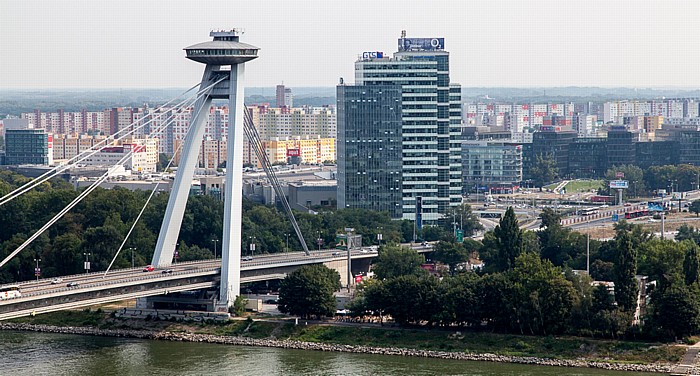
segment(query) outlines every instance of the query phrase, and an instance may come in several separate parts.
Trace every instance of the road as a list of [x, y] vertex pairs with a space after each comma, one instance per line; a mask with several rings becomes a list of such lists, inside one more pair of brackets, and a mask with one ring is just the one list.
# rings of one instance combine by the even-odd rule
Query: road
[[[161, 277], [175, 276], [197, 272], [218, 271], [221, 265], [221, 259], [183, 262], [162, 268], [157, 268], [150, 272], [145, 271], [143, 266], [133, 268], [113, 270], [106, 275], [102, 272], [86, 273], [60, 277], [60, 283], [55, 279], [42, 279], [23, 282], [19, 283], [23, 297], [84, 289], [117, 284], [126, 281], [141, 280], [145, 281]], [[319, 251], [312, 251], [310, 256], [306, 256], [303, 252], [293, 252], [278, 254], [255, 255], [251, 260], [241, 260], [241, 271], [261, 269], [268, 267], [309, 264], [336, 259], [345, 259], [347, 255], [346, 251], [331, 249], [327, 249]], [[352, 251], [352, 258], [356, 259], [372, 257], [376, 257], [376, 251], [366, 247]], [[403, 244], [409, 246], [419, 252], [427, 252], [432, 251], [432, 245], [417, 245]], [[71, 287], [67, 285], [71, 283], [78, 284]]]

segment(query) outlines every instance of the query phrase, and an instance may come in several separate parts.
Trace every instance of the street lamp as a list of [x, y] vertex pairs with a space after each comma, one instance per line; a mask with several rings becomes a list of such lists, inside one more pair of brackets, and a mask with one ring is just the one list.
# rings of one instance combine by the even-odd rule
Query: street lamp
[[321, 232], [319, 231], [317, 231], [318, 235], [317, 242], [318, 247], [318, 251], [320, 252], [322, 243], [323, 243], [323, 239], [321, 237]]
[[127, 249], [130, 250], [131, 250], [131, 254], [132, 268], [136, 267], [135, 266], [134, 255], [135, 248], [131, 247]]
[[249, 237], [250, 242], [249, 249], [250, 247], [251, 257], [252, 259], [253, 255], [253, 254], [255, 250], [256, 246], [254, 242], [255, 238], [255, 236], [251, 236], [253, 237]]
[[84, 267], [86, 274], [89, 273], [91, 267], [90, 266], [90, 262], [89, 258], [91, 255], [91, 253], [84, 253], [85, 258]]
[[220, 240], [216, 239], [214, 239], [210, 240], [214, 243], [214, 259], [218, 258], [217, 257], [217, 242]]
[[289, 234], [287, 233], [285, 233], [286, 239], [286, 244], [285, 253], [288, 252], [289, 252]]
[[41, 271], [39, 267], [39, 262], [42, 260], [39, 258], [35, 258], [34, 260], [36, 264], [34, 273], [36, 277], [37, 283], [39, 280], [39, 276], [40, 278]]

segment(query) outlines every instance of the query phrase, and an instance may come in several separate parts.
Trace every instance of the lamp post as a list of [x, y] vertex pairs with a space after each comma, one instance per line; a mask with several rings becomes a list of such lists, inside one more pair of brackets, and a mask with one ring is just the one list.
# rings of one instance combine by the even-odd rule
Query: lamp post
[[134, 252], [135, 248], [131, 247], [128, 249], [131, 250], [131, 258], [132, 268], [136, 267], [135, 266]]
[[91, 253], [84, 253], [85, 258], [84, 267], [86, 274], [89, 273], [91, 267], [90, 266], [90, 262], [89, 258], [91, 255]]
[[211, 240], [214, 244], [214, 259], [218, 258], [217, 257], [217, 245], [218, 239], [213, 239]]
[[250, 254], [251, 259], [252, 259], [254, 252], [256, 248], [256, 245], [254, 241], [255, 240], [255, 236], [251, 236], [253, 237], [249, 237], [250, 241], [250, 243], [249, 247], [251, 255]]
[[285, 233], [286, 238], [286, 242], [285, 253], [289, 252], [289, 234], [287, 233]]
[[320, 253], [322, 242], [323, 244], [323, 239], [321, 237], [321, 232], [319, 231], [317, 231], [318, 235], [317, 240], [318, 250]]
[[42, 260], [39, 258], [35, 258], [34, 260], [36, 264], [34, 273], [36, 277], [37, 283], [39, 280], [39, 278], [41, 274], [41, 269], [40, 271], [39, 262]]

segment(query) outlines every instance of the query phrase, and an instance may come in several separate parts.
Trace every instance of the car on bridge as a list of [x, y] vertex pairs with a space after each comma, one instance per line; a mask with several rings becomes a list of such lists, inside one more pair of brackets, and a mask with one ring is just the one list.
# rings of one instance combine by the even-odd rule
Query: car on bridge
[[73, 281], [74, 282], [70, 282], [65, 286], [68, 287], [75, 287], [79, 286], [79, 282]]
[[164, 269], [166, 270], [162, 270], [161, 274], [171, 274], [173, 273], [172, 269]]
[[143, 272], [151, 272], [155, 270], [155, 267], [152, 265], [146, 265], [148, 266], [144, 267]]
[[51, 284], [58, 284], [63, 282], [63, 279], [61, 278], [55, 278], [51, 280]]

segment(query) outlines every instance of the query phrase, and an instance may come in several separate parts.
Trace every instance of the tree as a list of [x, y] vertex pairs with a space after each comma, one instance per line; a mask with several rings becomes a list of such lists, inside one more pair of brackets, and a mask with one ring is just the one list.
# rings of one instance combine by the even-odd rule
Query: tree
[[694, 200], [691, 204], [689, 208], [689, 211], [696, 214], [696, 216], [700, 216], [700, 200]]
[[330, 316], [336, 311], [336, 302], [333, 293], [340, 289], [340, 276], [337, 271], [320, 264], [305, 265], [291, 273], [280, 283], [279, 302], [278, 307], [281, 312], [304, 317], [317, 316], [315, 317]]
[[[645, 183], [643, 170], [637, 166], [633, 165], [622, 165], [618, 166], [613, 166], [606, 171], [603, 186], [611, 191], [608, 187], [611, 180], [616, 180], [623, 179], [629, 181], [629, 189], [624, 190], [623, 195], [633, 197], [646, 193], [647, 189]], [[620, 172], [624, 174], [624, 178], [618, 178], [616, 174]]]
[[410, 248], [406, 247], [394, 246], [390, 245], [388, 246], [382, 246], [379, 250], [377, 259], [373, 265], [373, 269], [378, 279], [390, 279], [405, 275], [419, 275], [426, 272], [420, 266], [426, 261], [423, 255]]
[[691, 240], [695, 242], [696, 244], [700, 244], [700, 231], [694, 227], [688, 225], [684, 223], [678, 228], [678, 232], [675, 237], [675, 241]]
[[466, 204], [463, 204], [457, 207], [451, 208], [439, 222], [442, 228], [451, 234], [452, 234], [455, 227], [463, 230], [465, 236], [472, 236], [476, 231], [483, 230], [483, 226], [480, 222], [478, 217], [473, 213], [470, 205]]
[[538, 187], [542, 187], [547, 183], [554, 181], [559, 175], [559, 170], [556, 161], [552, 155], [537, 155], [533, 165], [530, 170], [531, 179], [533, 180], [533, 184]]
[[507, 273], [510, 279], [515, 298], [508, 303], [506, 311], [512, 312], [511, 322], [517, 323], [520, 333], [541, 334], [551, 334], [563, 331], [574, 303], [575, 293], [571, 282], [566, 279], [561, 270], [546, 260], [542, 260], [534, 253], [525, 253], [517, 257], [515, 267]]
[[676, 284], [666, 289], [657, 289], [652, 294], [652, 312], [650, 322], [654, 332], [663, 337], [677, 339], [687, 335], [696, 333], [700, 327], [700, 308], [698, 304], [698, 294], [697, 287], [689, 287], [682, 284]]
[[690, 285], [698, 282], [700, 275], [700, 259], [698, 253], [698, 244], [692, 243], [687, 250], [685, 256], [683, 265], [683, 269], [685, 280], [686, 285]]
[[440, 241], [434, 247], [435, 251], [432, 258], [437, 261], [441, 262], [448, 265], [450, 269], [450, 274], [454, 275], [457, 269], [458, 265], [463, 263], [469, 260], [469, 254], [465, 248], [461, 244], [452, 242]]
[[515, 259], [522, 253], [522, 231], [520, 228], [513, 208], [509, 207], [493, 231], [496, 243], [496, 256], [494, 260], [493, 259], [495, 271], [504, 271], [512, 268], [515, 264]]
[[541, 213], [539, 217], [541, 221], [540, 228], [546, 228], [556, 226], [561, 226], [561, 220], [562, 216], [554, 210], [550, 208], [544, 208]]
[[[170, 161], [170, 157], [166, 154], [164, 153], [160, 153], [158, 163], [156, 167], [157, 167], [157, 171], [161, 172], [165, 171], [165, 169], [168, 165]], [[177, 165], [174, 162], [169, 166], [172, 167]]]
[[615, 240], [616, 241], [618, 256], [614, 267], [615, 297], [617, 303], [624, 312], [631, 312], [636, 309], [636, 304], [638, 288], [635, 276], [637, 271], [637, 266], [636, 262], [637, 252], [633, 246], [629, 231], [622, 231], [617, 236]]

